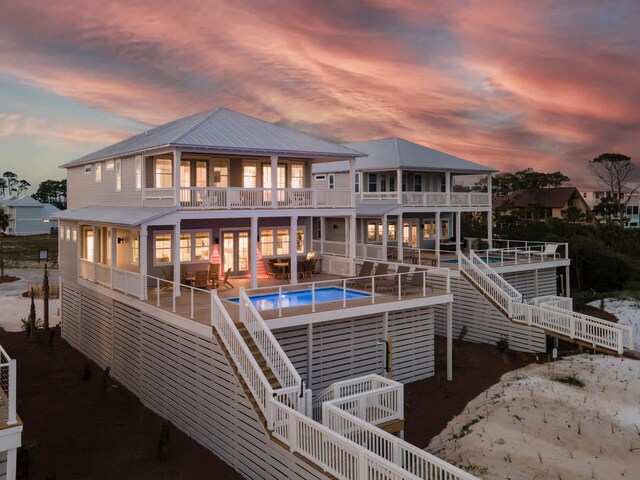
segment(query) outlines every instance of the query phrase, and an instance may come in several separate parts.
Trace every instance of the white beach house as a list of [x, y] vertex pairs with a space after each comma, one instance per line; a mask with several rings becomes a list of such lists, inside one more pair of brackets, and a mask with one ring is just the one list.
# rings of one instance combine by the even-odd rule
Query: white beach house
[[[534, 242], [496, 243], [488, 230], [489, 249], [468, 252], [461, 247], [460, 212], [491, 212], [490, 196], [485, 192], [457, 194], [451, 186], [456, 175], [483, 174], [490, 185], [492, 169], [396, 139], [359, 144], [339, 145], [222, 108], [168, 123], [66, 164], [69, 210], [60, 214], [60, 270], [63, 338], [102, 366], [110, 366], [112, 374], [147, 405], [217, 454], [247, 478], [435, 478], [470, 479], [475, 477], [403, 441], [403, 384], [434, 375], [434, 334], [447, 336], [449, 379], [451, 375], [451, 340], [456, 331], [466, 327], [468, 340], [492, 343], [507, 335], [512, 349], [544, 352], [548, 333], [617, 352], [629, 345], [625, 329], [606, 324], [595, 331], [593, 320], [571, 312], [571, 298], [558, 297], [557, 275], [568, 268], [567, 245]], [[383, 156], [394, 147], [399, 156]]]

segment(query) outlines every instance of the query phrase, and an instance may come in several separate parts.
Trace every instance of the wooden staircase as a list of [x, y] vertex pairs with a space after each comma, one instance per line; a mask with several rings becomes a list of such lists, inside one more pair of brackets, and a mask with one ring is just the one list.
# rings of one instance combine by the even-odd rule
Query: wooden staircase
[[257, 346], [243, 323], [235, 323], [236, 327], [241, 335], [243, 339], [259, 366], [269, 383], [274, 390], [278, 389], [282, 387]]

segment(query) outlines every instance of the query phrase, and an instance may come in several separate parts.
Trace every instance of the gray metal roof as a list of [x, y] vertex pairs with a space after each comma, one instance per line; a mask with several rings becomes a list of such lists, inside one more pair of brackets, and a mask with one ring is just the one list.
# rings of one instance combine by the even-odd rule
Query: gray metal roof
[[175, 207], [153, 207], [131, 206], [89, 206], [76, 209], [62, 211], [51, 216], [52, 219], [77, 221], [83, 222], [113, 224], [129, 226], [136, 226], [155, 219], [175, 211]]
[[166, 147], [201, 148], [210, 151], [291, 155], [300, 155], [324, 158], [350, 158], [362, 155], [361, 153], [340, 145], [224, 108], [218, 108], [211, 111], [201, 113], [182, 118], [157, 127], [62, 165], [66, 167], [99, 160], [133, 154], [156, 148]]
[[26, 197], [17, 198], [9, 200], [5, 200], [4, 203], [6, 206], [17, 207], [43, 207], [43, 204], [35, 199], [29, 196], [24, 196]]
[[[343, 144], [345, 147], [365, 153], [367, 157], [356, 159], [356, 170], [389, 170], [399, 168], [406, 168], [437, 171], [448, 171], [473, 174], [484, 174], [498, 171], [492, 168], [442, 152], [399, 138], [387, 138], [383, 139]], [[312, 168], [314, 173], [324, 173], [344, 171], [348, 171], [348, 162], [333, 162], [321, 164], [314, 164]]]
[[370, 204], [356, 204], [356, 214], [359, 216], [367, 216], [380, 217], [386, 214], [396, 213], [395, 211], [403, 206], [396, 204], [372, 203]]

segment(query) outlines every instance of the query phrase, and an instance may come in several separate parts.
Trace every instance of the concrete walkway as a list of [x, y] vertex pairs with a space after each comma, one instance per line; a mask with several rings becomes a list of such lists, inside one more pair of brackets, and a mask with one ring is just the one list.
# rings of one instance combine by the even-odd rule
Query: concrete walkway
[[[21, 331], [21, 319], [28, 316], [30, 305], [30, 298], [20, 296], [29, 289], [29, 284], [35, 283], [41, 284], [43, 275], [43, 269], [29, 268], [31, 269], [5, 269], [5, 275], [19, 277], [18, 281], [0, 284], [0, 327], [7, 331]], [[53, 299], [49, 301], [50, 321], [50, 325], [54, 326], [60, 321], [59, 312], [59, 299]], [[36, 314], [37, 318], [42, 318], [43, 312], [43, 301], [35, 298]], [[59, 275], [57, 270], [49, 270], [49, 280], [50, 284], [57, 283]]]

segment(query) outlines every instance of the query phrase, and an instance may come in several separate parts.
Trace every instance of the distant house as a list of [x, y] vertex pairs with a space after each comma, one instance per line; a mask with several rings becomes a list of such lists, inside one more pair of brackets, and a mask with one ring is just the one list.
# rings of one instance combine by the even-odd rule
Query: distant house
[[508, 195], [495, 197], [493, 204], [496, 209], [502, 209], [510, 213], [514, 213], [517, 211], [523, 211], [524, 217], [536, 220], [545, 220], [551, 218], [563, 218], [562, 211], [571, 207], [575, 207], [585, 214], [585, 222], [590, 223], [599, 221], [598, 220], [592, 210], [576, 187], [559, 187], [553, 188], [543, 189], [535, 193], [530, 191], [518, 192]]
[[[640, 190], [633, 191], [634, 184], [630, 186], [633, 188], [625, 188], [621, 196], [621, 202], [625, 202], [629, 195], [632, 197], [627, 205], [625, 215], [625, 227], [630, 228], [640, 228]], [[585, 202], [592, 208], [599, 204], [602, 199], [612, 196], [611, 192], [603, 190], [589, 190], [583, 189], [581, 193]], [[617, 193], [613, 196], [617, 198]]]
[[0, 206], [9, 216], [9, 225], [5, 233], [13, 235], [29, 235], [50, 233], [57, 230], [58, 221], [49, 217], [61, 211], [58, 208], [50, 204], [44, 204], [30, 197], [21, 197], [23, 198], [11, 199], [4, 198], [0, 199]]

